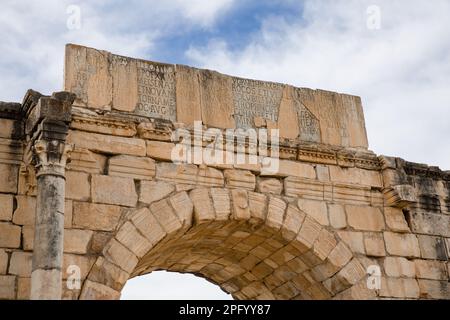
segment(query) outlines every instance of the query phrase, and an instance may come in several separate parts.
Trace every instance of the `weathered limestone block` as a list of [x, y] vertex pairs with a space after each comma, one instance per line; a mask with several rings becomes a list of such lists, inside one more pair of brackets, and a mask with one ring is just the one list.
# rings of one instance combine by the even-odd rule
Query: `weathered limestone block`
[[328, 182], [330, 181], [330, 175], [329, 171], [328, 166], [322, 165], [315, 165], [315, 167], [317, 178], [319, 181]]
[[349, 226], [357, 230], [372, 231], [381, 231], [385, 229], [385, 225], [382, 213], [378, 208], [366, 206], [357, 206], [347, 205], [346, 207], [347, 219]]
[[17, 130], [17, 126], [19, 125], [17, 120], [7, 119], [2, 119], [4, 118], [0, 119], [0, 138], [5, 138], [9, 139], [14, 137], [13, 136]]
[[5, 139], [0, 137], [0, 161], [4, 164], [22, 165], [21, 161], [23, 157], [23, 146], [20, 140], [12, 139]]
[[396, 208], [386, 207], [384, 209], [384, 213], [386, 221], [387, 226], [391, 231], [398, 232], [403, 232], [407, 233], [411, 231], [410, 230], [403, 213], [402, 210]]
[[131, 222], [126, 222], [121, 227], [115, 238], [126, 247], [131, 251], [139, 258], [140, 258], [152, 248], [152, 243], [143, 236], [140, 233], [136, 228]]
[[[315, 90], [311, 100], [311, 93], [303, 93], [313, 91], [309, 89], [300, 89], [302, 92], [303, 103], [317, 116], [320, 122], [322, 137], [322, 142], [326, 144], [336, 144], [354, 147], [367, 148], [368, 144], [361, 99], [355, 96], [334, 93], [321, 90]], [[340, 130], [336, 133], [336, 125]]]
[[275, 230], [279, 230], [283, 224], [284, 214], [286, 210], [287, 204], [281, 199], [276, 197], [270, 196], [272, 197], [269, 197], [268, 209], [266, 221], [266, 225], [267, 225], [275, 229]]
[[420, 253], [419, 244], [416, 236], [412, 234], [403, 234], [388, 232], [384, 232], [384, 236], [386, 247], [387, 252], [391, 255], [401, 256], [406, 257], [420, 257]]
[[353, 285], [357, 283], [365, 276], [365, 272], [364, 268], [359, 261], [354, 257], [352, 260], [335, 275], [324, 282], [324, 286], [331, 292], [336, 293], [340, 292]]
[[62, 278], [65, 280], [71, 276], [73, 271], [68, 267], [72, 266], [76, 266], [80, 268], [80, 280], [84, 280], [89, 273], [95, 261], [95, 257], [86, 255], [70, 254], [65, 253], [63, 256], [62, 274]]
[[73, 209], [73, 201], [71, 200], [67, 200], [65, 201], [64, 216], [64, 227], [67, 228], [72, 228]]
[[116, 227], [118, 223], [121, 216], [121, 208], [117, 206], [98, 204], [75, 202], [73, 204], [73, 228], [83, 228], [92, 230], [109, 231], [113, 231]]
[[3, 222], [4, 223], [0, 223], [0, 248], [18, 248], [20, 247], [21, 239], [21, 227], [13, 225], [9, 223]]
[[64, 229], [64, 252], [69, 253], [82, 254], [86, 254], [88, 250], [93, 234], [93, 231], [89, 230], [73, 229]]
[[447, 242], [447, 247], [444, 240], [444, 239], [440, 237], [436, 237], [424, 235], [417, 235], [419, 241], [419, 245], [421, 253], [421, 257], [424, 259], [434, 259], [444, 261], [448, 260], [450, 256], [450, 251], [446, 253], [446, 246], [448, 251], [450, 249], [450, 243]]
[[126, 122], [119, 118], [115, 118], [114, 116], [102, 115], [86, 109], [78, 107], [72, 107], [72, 120], [70, 124], [70, 129], [116, 136], [131, 137], [135, 136], [137, 132], [136, 126], [134, 123]]
[[176, 65], [175, 69], [176, 71], [176, 90], [177, 112], [177, 122], [184, 123], [187, 125], [193, 125], [195, 121], [202, 121], [202, 115], [199, 78], [200, 75], [197, 69], [181, 65]]
[[107, 243], [112, 237], [112, 236], [111, 232], [103, 231], [94, 231], [91, 242], [89, 250], [92, 254], [100, 254]]
[[13, 223], [20, 225], [35, 225], [36, 197], [22, 196], [16, 196], [17, 203], [17, 207], [14, 212], [13, 219]]
[[196, 183], [201, 186], [215, 186], [222, 187], [224, 184], [224, 177], [222, 172], [221, 171], [214, 168], [201, 166], [199, 167]]
[[34, 240], [34, 226], [29, 225], [27, 226], [23, 226], [22, 229], [22, 235], [23, 243], [22, 241], [23, 249], [28, 251], [30, 250], [33, 250]]
[[99, 175], [92, 175], [92, 201], [96, 203], [100, 203], [118, 205], [133, 207], [136, 205], [138, 198], [136, 191], [135, 185], [133, 179], [127, 178], [115, 177]]
[[207, 189], [203, 189], [195, 189], [190, 192], [190, 197], [194, 206], [194, 213], [195, 221], [198, 225], [204, 222], [211, 221], [215, 219], [215, 215], [214, 208]]
[[344, 168], [336, 166], [329, 166], [330, 176], [331, 181], [339, 183], [350, 184], [356, 184], [365, 186], [369, 186], [378, 188], [382, 188], [383, 186], [381, 175], [378, 171], [374, 171], [361, 169], [357, 168]]
[[107, 259], [118, 266], [126, 272], [131, 273], [134, 269], [138, 262], [137, 256], [127, 248], [116, 240], [112, 239], [105, 248], [103, 252], [106, 259]]
[[[279, 108], [279, 112], [278, 123], [283, 125], [279, 125], [280, 133], [280, 137], [285, 138], [291, 139], [295, 139], [299, 137], [300, 133], [299, 126], [299, 121], [300, 115], [297, 115], [296, 106], [293, 99], [293, 88], [290, 86], [284, 86], [282, 97]], [[263, 118], [259, 118], [258, 120], [266, 120]], [[259, 127], [258, 126], [255, 119], [255, 126]]]
[[118, 300], [120, 297], [120, 292], [116, 291], [105, 285], [95, 282], [89, 281], [91, 280], [86, 280], [83, 287], [80, 297], [81, 300]]
[[362, 232], [342, 231], [338, 231], [338, 234], [341, 239], [351, 248], [352, 252], [357, 253], [365, 254], [365, 250], [363, 238], [363, 234]]
[[418, 201], [415, 189], [409, 185], [394, 185], [396, 186], [391, 186], [383, 191], [386, 203], [386, 205], [394, 207], [403, 208]]
[[175, 144], [173, 143], [157, 141], [146, 141], [147, 145], [147, 156], [158, 160], [171, 162], [173, 160], [172, 155], [172, 153], [175, 148]]
[[414, 278], [416, 274], [414, 262], [410, 261], [405, 258], [401, 257], [386, 257], [384, 261], [384, 268], [385, 272], [388, 277], [403, 277]]
[[187, 164], [185, 165], [179, 165], [172, 163], [157, 163], [156, 176], [158, 180], [166, 181], [179, 184], [195, 184], [196, 180], [197, 180], [198, 168], [196, 165]]
[[171, 234], [182, 228], [182, 224], [166, 199], [164, 199], [153, 203], [150, 207], [151, 211], [159, 223], [163, 228], [167, 234]]
[[8, 261], [9, 261], [8, 254], [4, 249], [0, 249], [0, 275], [3, 275], [7, 273]]
[[175, 194], [168, 199], [170, 204], [174, 210], [180, 222], [182, 223], [183, 227], [188, 228], [192, 226], [193, 220], [193, 213], [194, 207], [192, 202], [187, 193], [183, 191], [184, 192], [179, 192]]
[[445, 262], [428, 260], [415, 260], [414, 262], [415, 264], [416, 276], [418, 279], [439, 280], [447, 280], [449, 279]]
[[450, 237], [450, 215], [438, 214], [427, 213], [417, 212], [412, 212], [411, 227], [413, 232], [432, 235], [438, 235], [446, 237]]
[[32, 253], [28, 252], [13, 252], [11, 255], [11, 259], [9, 267], [9, 274], [17, 275], [23, 277], [30, 277], [31, 275], [32, 257]]
[[230, 193], [228, 189], [214, 188], [213, 187], [210, 191], [214, 209], [216, 214], [216, 220], [222, 220], [226, 221], [229, 217], [231, 214], [231, 207], [230, 203], [231, 203]]
[[115, 156], [109, 159], [108, 168], [108, 175], [113, 176], [143, 180], [152, 180], [155, 175], [156, 169], [155, 160], [145, 157], [138, 157], [123, 155], [119, 156]]
[[110, 61], [109, 59], [112, 81], [112, 108], [121, 111], [130, 112], [134, 112], [138, 102], [138, 81], [137, 60], [115, 55], [110, 55]]
[[201, 70], [199, 75], [200, 83], [201, 109], [202, 119], [203, 123], [209, 127], [224, 128], [235, 128], [235, 121], [232, 116], [234, 112], [232, 90], [232, 78], [213, 71], [205, 70]]
[[11, 300], [15, 298], [16, 296], [16, 288], [15, 286], [16, 276], [6, 275], [0, 275], [0, 299], [4, 299]]
[[70, 199], [82, 201], [85, 201], [89, 199], [91, 195], [91, 192], [89, 174], [81, 172], [70, 171], [66, 171], [66, 199]]
[[256, 178], [254, 174], [249, 171], [239, 170], [225, 170], [224, 174], [227, 188], [237, 188], [251, 190], [251, 191], [255, 190], [256, 184]]
[[346, 265], [351, 259], [353, 257], [352, 253], [348, 247], [343, 241], [339, 241], [335, 247], [332, 250], [328, 256], [328, 262], [337, 270], [342, 267]]
[[384, 243], [383, 234], [381, 233], [365, 232], [364, 235], [365, 253], [366, 251], [367, 256], [374, 257], [381, 257], [386, 256], [385, 246]]
[[321, 201], [317, 201], [299, 198], [297, 203], [300, 210], [304, 212], [314, 219], [322, 225], [329, 225], [327, 206], [326, 202]]
[[343, 206], [338, 204], [328, 204], [328, 208], [330, 224], [334, 229], [344, 229], [347, 225], [345, 212]]
[[441, 300], [448, 299], [450, 293], [450, 283], [447, 281], [422, 280], [418, 280], [419, 284], [420, 292], [420, 297], [427, 299], [443, 299]]
[[87, 149], [96, 152], [121, 155], [146, 156], [146, 146], [145, 141], [141, 139], [120, 137], [116, 136], [84, 132], [71, 130], [67, 138], [67, 143], [75, 145], [75, 147]]
[[77, 94], [76, 104], [98, 109], [110, 110], [112, 102], [112, 78], [109, 69], [109, 60], [110, 54], [107, 52], [79, 46], [71, 44], [66, 46], [66, 51], [64, 82], [64, 90]]
[[295, 205], [289, 204], [287, 207], [285, 218], [282, 226], [281, 227], [281, 232], [284, 238], [288, 240], [292, 240], [296, 238], [297, 235], [306, 216], [306, 214], [300, 211]]
[[264, 195], [259, 193], [253, 192], [248, 192], [249, 206], [250, 213], [251, 215], [251, 219], [259, 223], [260, 222], [264, 222], [266, 218], [267, 202], [267, 197]]
[[250, 219], [251, 215], [250, 213], [248, 195], [247, 191], [240, 189], [235, 189], [231, 190], [231, 195], [233, 206], [233, 211], [232, 215], [235, 220], [246, 220]]
[[280, 180], [276, 179], [268, 178], [258, 178], [257, 183], [257, 191], [263, 193], [267, 193], [277, 195], [281, 195], [283, 189], [283, 185]]
[[162, 239], [166, 236], [166, 231], [162, 227], [148, 208], [143, 208], [136, 211], [132, 218], [131, 218], [133, 223], [140, 232], [154, 245], [158, 243]]
[[89, 173], [100, 174], [104, 172], [103, 164], [106, 163], [106, 157], [102, 155], [95, 153], [83, 148], [74, 147], [73, 151], [72, 151], [70, 156], [71, 160], [67, 165], [67, 169], [71, 171], [76, 171]]
[[120, 291], [127, 280], [130, 276], [129, 274], [110, 262], [101, 257], [99, 257], [92, 268], [89, 276], [89, 280], [107, 285], [115, 290]]
[[12, 220], [13, 208], [13, 196], [11, 195], [4, 194], [0, 194], [0, 221], [10, 221]]
[[322, 182], [316, 181], [309, 179], [293, 177], [288, 177], [284, 179], [284, 192], [286, 196], [293, 197], [300, 197], [317, 200], [323, 201], [325, 195], [331, 200], [332, 196], [333, 196], [331, 184], [326, 185]]
[[[234, 168], [235, 169], [246, 170], [256, 173], [254, 174], [259, 174], [263, 170], [267, 170], [265, 167], [269, 165], [269, 164], [264, 163], [264, 169], [261, 164], [258, 160], [255, 164], [255, 159], [252, 158], [253, 154], [252, 155], [239, 153], [235, 154], [234, 155], [234, 162], [232, 165], [229, 165], [227, 160], [226, 160], [230, 153], [224, 150], [224, 159], [223, 164], [214, 165], [221, 169], [230, 169]], [[256, 145], [254, 150], [256, 154]], [[245, 159], [243, 160], [237, 160], [239, 159]]]
[[0, 175], [2, 178], [2, 183], [0, 183], [0, 192], [3, 193], [13, 193], [13, 194], [17, 193], [18, 181], [19, 166], [0, 163]]
[[31, 285], [31, 278], [27, 277], [18, 277], [17, 282], [17, 299], [20, 300], [28, 300], [30, 299]]
[[412, 279], [390, 278], [382, 277], [381, 282], [381, 289], [379, 293], [381, 297], [406, 299], [404, 298], [419, 298], [419, 287], [416, 280]]
[[297, 236], [296, 239], [306, 247], [311, 248], [314, 242], [318, 237], [322, 229], [322, 227], [316, 220], [312, 218], [307, 215]]
[[298, 162], [287, 160], [279, 160], [279, 165], [278, 169], [276, 173], [268, 172], [266, 173], [263, 169], [260, 176], [266, 176], [287, 177], [294, 177], [312, 179], [316, 179], [316, 174], [315, 170], [313, 166], [309, 164]]
[[313, 251], [320, 259], [325, 260], [331, 252], [336, 246], [337, 245], [337, 241], [332, 233], [331, 233], [325, 229], [322, 229], [318, 237], [314, 243], [313, 247]]
[[174, 191], [175, 191], [175, 185], [160, 181], [156, 182], [157, 181], [142, 181], [140, 186], [139, 195], [139, 201], [148, 204], [150, 204], [156, 201], [163, 199]]

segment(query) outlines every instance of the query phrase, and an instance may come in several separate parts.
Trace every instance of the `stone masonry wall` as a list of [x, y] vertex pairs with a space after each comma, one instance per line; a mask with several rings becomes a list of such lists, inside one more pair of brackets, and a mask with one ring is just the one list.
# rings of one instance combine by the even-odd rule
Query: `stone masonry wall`
[[[220, 212], [220, 197], [232, 198], [236, 190], [245, 194], [244, 199], [261, 198], [261, 204], [266, 205], [271, 201], [282, 201], [277, 222], [288, 229], [291, 222], [287, 213], [289, 205], [300, 215], [307, 214], [316, 227], [302, 231], [313, 233], [311, 242], [321, 247], [323, 240], [329, 247], [322, 256], [316, 254], [301, 258], [299, 247], [282, 240], [265, 255], [258, 253], [259, 241], [267, 241], [280, 231], [260, 235], [249, 225], [242, 227], [240, 236], [249, 243], [238, 248], [232, 229], [222, 237], [234, 251], [221, 256], [210, 252], [215, 246], [206, 246], [189, 260], [180, 258], [168, 263], [149, 258], [143, 259], [138, 272], [113, 259], [111, 263], [117, 270], [110, 275], [117, 283], [113, 288], [115, 297], [130, 274], [136, 275], [160, 268], [182, 271], [194, 265], [196, 261], [209, 261], [195, 273], [208, 274], [208, 266], [228, 254], [233, 257], [232, 261], [240, 267], [232, 272], [247, 274], [247, 280], [218, 279], [217, 283], [237, 298], [257, 298], [247, 287], [253, 283], [264, 298], [329, 298], [333, 296], [347, 298], [418, 298], [449, 299], [449, 265], [448, 260], [450, 244], [449, 188], [448, 175], [427, 167], [407, 163], [400, 159], [382, 158], [383, 170], [368, 170], [356, 167], [282, 159], [279, 173], [268, 177], [261, 175], [258, 167], [242, 168], [236, 165], [222, 168], [191, 165], [176, 165], [170, 162], [171, 143], [142, 138], [143, 133], [130, 137], [112, 135], [109, 126], [98, 126], [96, 133], [72, 129], [68, 140], [76, 146], [67, 173], [65, 230], [64, 239], [64, 271], [71, 263], [81, 267], [83, 280], [88, 277], [95, 264], [106, 255], [104, 249], [114, 239], [138, 261], [155, 245], [154, 235], [142, 233], [142, 238], [124, 238], [118, 234], [135, 208], [150, 208], [162, 227], [167, 223], [153, 206], [160, 205], [161, 200], [189, 195], [194, 207], [197, 188], [212, 188], [203, 195], [213, 203], [213, 217]], [[0, 226], [0, 293], [2, 299], [28, 299], [29, 291], [35, 208], [35, 181], [21, 166], [21, 142], [12, 139], [18, 121], [2, 118], [1, 135], [3, 144], [1, 165]], [[348, 280], [335, 279], [336, 269], [330, 268], [325, 258], [342, 241], [361, 266]], [[383, 274], [381, 290], [373, 291], [360, 287], [350, 287], [366, 277], [365, 268], [369, 265], [380, 265]], [[407, 198], [407, 206], [402, 201], [401, 191], [397, 193], [397, 204], [388, 194], [391, 186], [411, 186], [415, 199]], [[98, 276], [88, 283], [95, 288], [87, 290], [86, 297], [95, 298], [110, 294]], [[281, 262], [271, 262], [270, 257], [279, 251], [280, 247], [291, 253]], [[79, 298], [80, 291], [65, 289], [64, 298]], [[322, 227], [330, 231], [332, 238], [325, 240], [318, 238]], [[169, 257], [187, 248], [181, 247], [177, 250], [159, 249]], [[145, 250], [136, 255], [134, 245], [146, 242]], [[197, 231], [194, 239], [201, 242], [209, 233]], [[292, 228], [297, 239], [302, 233], [301, 224]], [[235, 211], [232, 204], [223, 204], [230, 214]], [[307, 282], [309, 278], [315, 289], [308, 289]], [[227, 228], [216, 226], [218, 231]], [[270, 219], [265, 212], [264, 220]], [[194, 214], [194, 225], [198, 217]]]
[[[66, 181], [64, 232], [63, 279], [70, 279], [69, 265], [79, 266], [81, 271], [81, 289], [70, 289], [63, 283], [63, 299], [117, 299], [127, 279], [157, 270], [188, 272], [207, 278], [238, 299], [450, 299], [450, 173], [397, 158], [378, 156], [368, 150], [361, 107], [354, 115], [362, 122], [362, 127], [349, 127], [353, 116], [341, 118], [336, 112], [334, 120], [322, 110], [325, 105], [343, 105], [342, 95], [326, 100], [321, 92], [310, 93], [308, 100], [318, 102], [311, 118], [308, 109], [299, 112], [313, 129], [303, 130], [301, 117], [295, 117], [296, 124], [283, 126], [286, 113], [266, 114], [238, 120], [231, 126], [245, 128], [250, 118], [252, 127], [280, 127], [287, 127], [281, 141], [279, 171], [267, 174], [259, 164], [174, 164], [170, 155], [175, 145], [170, 134], [177, 128], [192, 130], [192, 120], [197, 119], [185, 110], [182, 104], [200, 106], [198, 112], [206, 127], [227, 128], [205, 104], [205, 99], [214, 96], [202, 90], [227, 94], [227, 89], [221, 90], [219, 84], [234, 85], [219, 74], [176, 66], [182, 72], [166, 76], [165, 81], [182, 78], [176, 87], [165, 86], [165, 90], [174, 90], [177, 98], [174, 105], [170, 99], [164, 102], [166, 117], [157, 116], [146, 109], [139, 83], [152, 63], [120, 57], [76, 46], [74, 50], [69, 50], [67, 59], [76, 61], [77, 69], [66, 68], [66, 87], [78, 95], [72, 109], [67, 142], [74, 147], [65, 175]], [[0, 299], [29, 299], [36, 203], [36, 179], [25, 132], [28, 114], [23, 113], [25, 103], [37, 104], [42, 95], [31, 94], [22, 104], [0, 103]], [[381, 288], [368, 289], [368, 269], [377, 265], [381, 272]], [[294, 100], [280, 93], [273, 96], [288, 105], [295, 106]], [[96, 72], [88, 73], [85, 63], [97, 65]], [[164, 73], [172, 74], [166, 65], [160, 65]], [[200, 91], [187, 87], [200, 83]], [[270, 85], [269, 90], [280, 90], [276, 85]], [[283, 86], [284, 92], [296, 89]], [[295, 128], [291, 137], [286, 132]]]

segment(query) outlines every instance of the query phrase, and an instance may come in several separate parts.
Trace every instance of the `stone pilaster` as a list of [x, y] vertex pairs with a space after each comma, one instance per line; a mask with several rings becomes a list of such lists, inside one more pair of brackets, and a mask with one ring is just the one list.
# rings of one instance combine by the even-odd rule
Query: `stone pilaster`
[[23, 105], [28, 107], [25, 111], [27, 120], [25, 127], [30, 163], [35, 168], [37, 183], [37, 198], [34, 245], [31, 280], [31, 299], [39, 300], [46, 299], [61, 299], [62, 283], [63, 244], [64, 222], [65, 184], [65, 167], [72, 147], [65, 142], [71, 118], [71, 108], [74, 98], [72, 94], [61, 92], [49, 97], [39, 97], [38, 101], [27, 106], [26, 102], [33, 99], [26, 98]]

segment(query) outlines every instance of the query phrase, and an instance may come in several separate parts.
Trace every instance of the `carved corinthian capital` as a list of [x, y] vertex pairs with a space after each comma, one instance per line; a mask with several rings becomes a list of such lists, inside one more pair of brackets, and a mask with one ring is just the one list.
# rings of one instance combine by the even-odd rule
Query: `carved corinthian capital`
[[34, 155], [34, 159], [36, 170], [36, 176], [38, 177], [41, 175], [58, 175], [64, 177], [65, 173], [65, 168], [70, 156], [70, 152], [73, 150], [73, 146], [65, 143], [64, 141], [52, 140], [39, 140], [34, 143], [33, 149]]

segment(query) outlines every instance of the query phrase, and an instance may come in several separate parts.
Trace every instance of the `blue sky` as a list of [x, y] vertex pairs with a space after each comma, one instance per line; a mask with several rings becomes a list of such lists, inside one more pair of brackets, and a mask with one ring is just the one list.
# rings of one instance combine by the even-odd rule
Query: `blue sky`
[[[32, 1], [3, 0], [0, 16], [0, 101], [20, 101], [29, 87], [47, 94], [62, 89], [64, 44], [76, 43], [110, 51], [117, 54], [172, 63], [179, 63], [217, 70], [228, 74], [354, 94], [362, 97], [370, 148], [378, 154], [399, 156], [410, 161], [426, 163], [450, 170], [450, 21], [450, 0], [420, 0], [224, 0], [112, 1], [50, 0]], [[67, 10], [71, 4], [80, 8], [81, 28], [68, 29], [67, 22], [71, 15]], [[367, 22], [375, 16], [369, 9], [372, 4], [379, 9], [379, 29], [368, 28]]]

